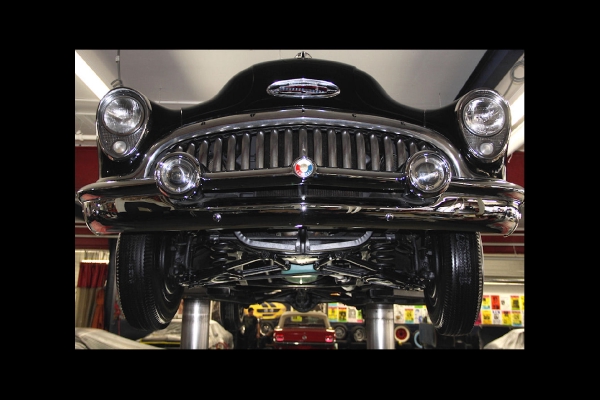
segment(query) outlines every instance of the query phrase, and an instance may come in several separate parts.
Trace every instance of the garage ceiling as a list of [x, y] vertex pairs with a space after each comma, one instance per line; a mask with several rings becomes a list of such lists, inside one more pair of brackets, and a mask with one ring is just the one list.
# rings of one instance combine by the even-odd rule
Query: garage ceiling
[[[325, 50], [321, 49], [263, 50], [144, 50], [76, 49], [76, 51], [95, 72], [109, 89], [120, 80], [123, 85], [139, 90], [149, 98], [169, 108], [176, 109], [204, 102], [214, 97], [232, 76], [256, 63], [279, 59], [292, 58], [301, 51], [306, 51], [312, 58], [332, 60], [350, 64], [372, 75], [394, 100], [409, 106], [430, 109], [446, 105], [470, 89], [483, 86], [497, 89], [502, 94], [510, 87], [506, 97], [510, 97], [520, 85], [510, 85], [510, 70], [524, 54], [524, 50], [443, 50]], [[95, 146], [95, 113], [100, 99], [75, 75], [75, 146]], [[511, 148], [524, 150], [524, 139], [518, 139], [519, 143]]]

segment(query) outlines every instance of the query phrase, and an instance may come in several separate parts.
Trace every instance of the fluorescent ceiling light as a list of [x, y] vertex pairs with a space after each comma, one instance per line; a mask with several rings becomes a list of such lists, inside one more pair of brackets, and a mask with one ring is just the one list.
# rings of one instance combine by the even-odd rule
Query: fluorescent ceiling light
[[108, 86], [104, 84], [100, 78], [96, 74], [81, 57], [75, 50], [75, 73], [88, 87], [100, 100], [109, 90]]

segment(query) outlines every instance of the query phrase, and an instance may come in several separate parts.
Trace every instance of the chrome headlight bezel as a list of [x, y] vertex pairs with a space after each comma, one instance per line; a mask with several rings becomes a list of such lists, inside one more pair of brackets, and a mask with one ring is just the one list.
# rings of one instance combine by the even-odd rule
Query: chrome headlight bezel
[[492, 163], [501, 158], [506, 153], [511, 127], [511, 116], [509, 103], [495, 90], [487, 89], [475, 89], [464, 95], [457, 103], [455, 111], [462, 134], [467, 146], [469, 155], [484, 163]]
[[141, 140], [147, 133], [151, 110], [150, 101], [142, 94], [132, 89], [124, 87], [120, 87], [110, 91], [99, 103], [96, 119], [96, 128], [100, 146], [104, 153], [110, 158], [116, 160], [123, 159], [135, 153]]
[[412, 155], [407, 162], [405, 166], [405, 172], [407, 176], [408, 191], [412, 194], [422, 198], [429, 198], [438, 196], [445, 192], [450, 185], [451, 177], [451, 171], [450, 166], [446, 159], [436, 152], [429, 150], [423, 150]]
[[158, 162], [154, 175], [157, 186], [161, 192], [167, 196], [180, 199], [186, 199], [191, 197], [197, 193], [200, 187], [201, 173], [201, 166], [197, 159], [188, 153], [184, 152], [175, 152], [167, 155]]

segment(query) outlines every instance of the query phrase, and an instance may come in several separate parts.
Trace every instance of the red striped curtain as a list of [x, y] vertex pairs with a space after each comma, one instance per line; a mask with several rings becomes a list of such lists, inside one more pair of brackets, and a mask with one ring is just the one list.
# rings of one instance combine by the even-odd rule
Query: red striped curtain
[[81, 261], [79, 267], [79, 273], [77, 286], [75, 318], [75, 327], [90, 327], [104, 329], [104, 302], [105, 288], [108, 272], [108, 263], [104, 262], [87, 262]]

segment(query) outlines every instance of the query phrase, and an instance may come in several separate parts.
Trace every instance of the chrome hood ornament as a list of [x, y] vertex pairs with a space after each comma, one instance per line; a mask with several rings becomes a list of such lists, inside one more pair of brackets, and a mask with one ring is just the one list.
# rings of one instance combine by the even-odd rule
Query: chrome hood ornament
[[280, 97], [301, 98], [326, 98], [333, 97], [339, 94], [340, 90], [337, 85], [327, 81], [303, 78], [277, 81], [268, 86], [267, 91], [269, 95]]

